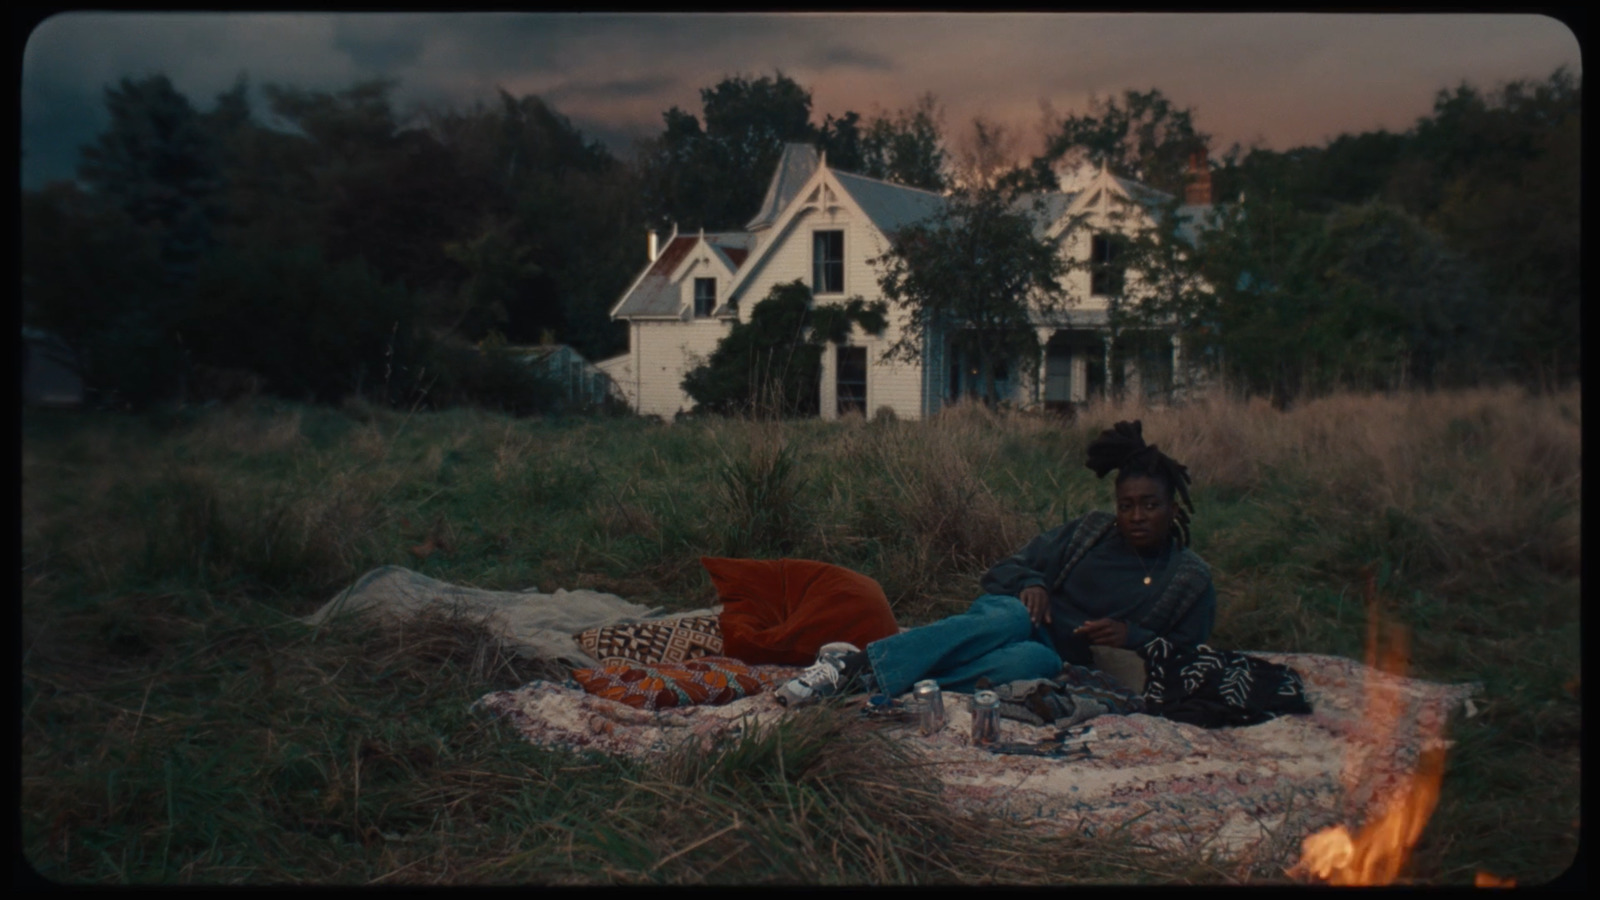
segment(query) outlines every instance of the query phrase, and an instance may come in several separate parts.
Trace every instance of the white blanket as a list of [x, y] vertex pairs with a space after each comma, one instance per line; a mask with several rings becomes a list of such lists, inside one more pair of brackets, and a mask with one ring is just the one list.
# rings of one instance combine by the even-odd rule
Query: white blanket
[[[524, 657], [555, 660], [575, 668], [593, 667], [600, 663], [579, 648], [573, 638], [576, 633], [597, 627], [661, 617], [662, 609], [638, 605], [613, 594], [596, 591], [559, 589], [550, 594], [528, 591], [514, 592], [481, 590], [443, 582], [399, 566], [385, 566], [370, 571], [301, 622], [318, 627], [330, 618], [343, 613], [370, 612], [393, 616], [410, 616], [435, 603], [458, 608], [473, 614], [494, 616], [490, 621], [510, 648]], [[712, 610], [697, 610], [682, 615], [705, 615]]]

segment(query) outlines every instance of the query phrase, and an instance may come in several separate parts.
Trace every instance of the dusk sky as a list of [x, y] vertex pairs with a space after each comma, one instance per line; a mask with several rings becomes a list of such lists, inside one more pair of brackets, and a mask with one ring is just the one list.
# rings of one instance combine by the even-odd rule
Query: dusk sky
[[68, 13], [41, 22], [25, 46], [21, 88], [22, 185], [27, 189], [74, 173], [78, 150], [106, 126], [103, 89], [121, 77], [163, 73], [202, 110], [243, 72], [256, 87], [266, 82], [333, 91], [375, 76], [398, 80], [394, 99], [403, 112], [418, 102], [465, 106], [502, 88], [514, 95], [538, 94], [588, 135], [624, 153], [631, 138], [659, 133], [662, 112], [675, 104], [699, 116], [699, 90], [732, 73], [757, 76], [781, 71], [812, 91], [814, 122], [828, 113], [894, 111], [931, 91], [942, 108], [946, 137], [957, 143], [977, 113], [1015, 129], [1031, 152], [1046, 105], [1058, 115], [1086, 111], [1089, 98], [1155, 87], [1180, 106], [1191, 108], [1217, 154], [1236, 142], [1280, 149], [1322, 142], [1343, 132], [1407, 128], [1430, 111], [1436, 91], [1466, 81], [1485, 89], [1514, 78], [1544, 79], [1559, 65], [1582, 76], [1581, 50], [1571, 31], [1558, 20], [1535, 15], [894, 13], [874, 14], [586, 14]]

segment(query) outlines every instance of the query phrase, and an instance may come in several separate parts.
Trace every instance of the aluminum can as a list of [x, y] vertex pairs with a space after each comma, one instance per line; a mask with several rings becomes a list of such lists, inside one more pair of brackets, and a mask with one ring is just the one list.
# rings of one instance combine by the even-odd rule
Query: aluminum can
[[972, 745], [990, 744], [997, 741], [999, 734], [999, 697], [994, 691], [980, 690], [973, 695], [972, 704]]
[[946, 723], [941, 689], [935, 680], [929, 679], [914, 684], [914, 695], [918, 709], [920, 732], [924, 735], [931, 735], [942, 729]]

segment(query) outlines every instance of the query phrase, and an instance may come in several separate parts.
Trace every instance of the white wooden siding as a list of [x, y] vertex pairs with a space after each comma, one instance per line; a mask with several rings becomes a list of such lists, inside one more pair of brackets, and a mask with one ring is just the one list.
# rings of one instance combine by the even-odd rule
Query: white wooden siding
[[[858, 295], [868, 302], [882, 299], [877, 268], [869, 261], [885, 252], [888, 243], [873, 224], [847, 205], [829, 210], [800, 210], [781, 234], [762, 239], [779, 241], [750, 279], [740, 298], [739, 317], [748, 323], [752, 308], [777, 285], [799, 280], [810, 288], [813, 275], [813, 236], [815, 231], [840, 230], [844, 232], [844, 292], [816, 297], [817, 304], [839, 303]], [[853, 328], [846, 345], [867, 348], [867, 415], [873, 415], [880, 407], [889, 406], [900, 419], [918, 419], [922, 413], [922, 365], [882, 361], [884, 351], [898, 339], [904, 316], [891, 305], [888, 328], [882, 337], [867, 336], [859, 327]], [[837, 419], [837, 354], [831, 345], [823, 355], [819, 402], [822, 419]]]
[[691, 317], [694, 311], [694, 283], [697, 278], [712, 278], [716, 284], [716, 300], [718, 307], [726, 301], [733, 281], [733, 276], [719, 260], [713, 258], [714, 251], [701, 242], [691, 252], [689, 256], [679, 267], [674, 276], [680, 303], [679, 310]]
[[632, 399], [639, 414], [670, 417], [693, 408], [695, 402], [680, 388], [683, 377], [696, 364], [695, 357], [702, 361], [709, 356], [729, 329], [732, 320], [692, 319], [685, 321], [647, 320], [634, 323], [632, 353], [637, 375], [637, 393]]

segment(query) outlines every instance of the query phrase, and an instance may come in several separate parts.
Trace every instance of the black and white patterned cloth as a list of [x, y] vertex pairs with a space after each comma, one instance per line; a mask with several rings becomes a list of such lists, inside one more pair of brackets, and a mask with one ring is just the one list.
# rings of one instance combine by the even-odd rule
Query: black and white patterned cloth
[[1147, 675], [1143, 698], [1146, 713], [1209, 728], [1252, 725], [1286, 714], [1311, 713], [1300, 675], [1292, 668], [1234, 651], [1219, 650], [1204, 644], [1182, 647], [1157, 636], [1136, 651], [1146, 661]]

